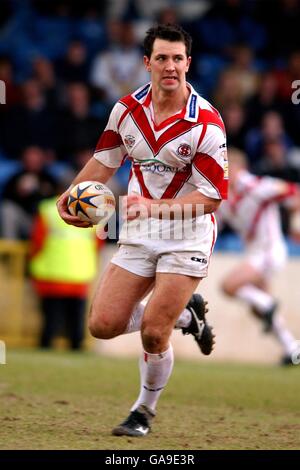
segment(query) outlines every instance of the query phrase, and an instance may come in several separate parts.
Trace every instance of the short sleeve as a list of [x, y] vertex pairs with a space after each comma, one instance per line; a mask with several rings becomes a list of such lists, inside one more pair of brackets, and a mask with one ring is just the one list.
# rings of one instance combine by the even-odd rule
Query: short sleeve
[[110, 168], [116, 168], [120, 167], [127, 153], [118, 130], [118, 124], [125, 110], [123, 105], [118, 102], [114, 107], [111, 112], [107, 125], [99, 139], [94, 153], [94, 158], [95, 158], [106, 166]]
[[222, 128], [214, 124], [208, 124], [206, 130], [204, 137], [198, 147], [192, 163], [192, 175], [193, 183], [197, 188], [198, 191], [208, 197], [216, 199], [227, 199], [228, 187], [228, 163], [227, 156], [226, 137]]

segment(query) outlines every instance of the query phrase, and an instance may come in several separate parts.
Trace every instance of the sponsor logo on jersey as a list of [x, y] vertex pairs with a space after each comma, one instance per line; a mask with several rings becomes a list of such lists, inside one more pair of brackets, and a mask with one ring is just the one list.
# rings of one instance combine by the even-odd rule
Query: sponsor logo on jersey
[[176, 152], [178, 156], [185, 157], [183, 158], [188, 158], [191, 154], [191, 146], [187, 144], [183, 143], [178, 148]]
[[183, 172], [187, 171], [186, 167], [182, 168], [171, 167], [161, 163], [148, 163], [146, 164], [142, 164], [141, 166], [144, 172], [145, 171], [149, 171], [153, 173], [159, 173], [157, 174], [168, 173], [172, 173]]
[[125, 145], [129, 147], [130, 148], [132, 148], [134, 146], [135, 142], [135, 137], [131, 135], [126, 135], [124, 139], [124, 141]]

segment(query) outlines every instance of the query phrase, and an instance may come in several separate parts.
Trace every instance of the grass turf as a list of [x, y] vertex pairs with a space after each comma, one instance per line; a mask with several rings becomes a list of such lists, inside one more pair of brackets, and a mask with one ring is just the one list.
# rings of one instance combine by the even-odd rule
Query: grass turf
[[190, 450], [205, 449], [300, 449], [300, 421], [299, 366], [283, 367], [210, 363], [209, 359], [204, 362], [189, 362], [177, 360], [169, 384], [160, 399], [157, 416], [153, 424], [153, 432], [143, 438], [114, 437], [110, 434], [112, 427], [124, 419], [139, 390], [139, 378], [136, 359], [114, 359], [97, 356], [91, 353], [25, 351], [8, 351], [6, 365], [0, 365], [0, 449], [109, 449], [113, 450], [162, 449]]

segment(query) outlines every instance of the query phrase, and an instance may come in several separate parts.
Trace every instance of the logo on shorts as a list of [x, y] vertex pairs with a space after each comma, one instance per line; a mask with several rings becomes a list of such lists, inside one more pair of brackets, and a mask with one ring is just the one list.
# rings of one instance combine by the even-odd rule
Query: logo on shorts
[[191, 154], [191, 146], [187, 144], [181, 144], [178, 148], [176, 152], [178, 156], [180, 156], [185, 158], [190, 156]]
[[191, 260], [194, 261], [204, 264], [207, 264], [207, 260], [204, 258], [191, 257]]
[[124, 141], [125, 145], [129, 147], [130, 148], [132, 148], [134, 146], [135, 142], [135, 137], [131, 135], [126, 135], [124, 139]]

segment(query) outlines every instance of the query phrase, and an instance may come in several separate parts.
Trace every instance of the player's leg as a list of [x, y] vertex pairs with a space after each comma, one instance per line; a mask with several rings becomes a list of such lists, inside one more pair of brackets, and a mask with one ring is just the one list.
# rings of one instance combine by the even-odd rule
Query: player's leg
[[258, 269], [248, 262], [245, 262], [240, 264], [230, 272], [228, 273], [221, 286], [224, 293], [229, 296], [237, 298], [247, 303], [251, 308], [252, 313], [264, 321], [265, 325], [265, 331], [270, 331], [271, 328], [273, 315], [276, 309], [277, 304], [273, 296], [268, 293], [266, 289], [266, 280], [262, 273]]
[[231, 297], [235, 297], [239, 289], [245, 286], [250, 284], [254, 286], [261, 286], [263, 279], [260, 272], [257, 271], [249, 262], [244, 262], [239, 264], [226, 275], [222, 282], [221, 287], [225, 294]]
[[[206, 322], [207, 304], [200, 294], [193, 294], [176, 321], [175, 328], [181, 329], [184, 335], [188, 334], [192, 335], [202, 353], [208, 355], [212, 352], [214, 343], [214, 335], [212, 331], [212, 327]], [[173, 251], [172, 248], [167, 253], [164, 245], [163, 250], [156, 258], [157, 264], [156, 271], [163, 273], [176, 273], [198, 278], [200, 279], [207, 276], [208, 268], [208, 262], [195, 263], [194, 259], [201, 254], [201, 260], [208, 260], [211, 253], [212, 240], [205, 244], [207, 250], [202, 251], [200, 245], [198, 251]], [[133, 312], [124, 333], [127, 333], [140, 330], [145, 306], [141, 304]], [[143, 268], [147, 274], [149, 267], [146, 263], [144, 249], [139, 248], [139, 251], [142, 256], [143, 262], [137, 257], [136, 248], [133, 254], [139, 263], [139, 269]], [[127, 261], [131, 251], [126, 248], [127, 254]], [[153, 261], [153, 253], [151, 258]], [[130, 268], [136, 269], [134, 266]], [[151, 290], [152, 286], [148, 288]]]
[[281, 365], [289, 365], [293, 364], [292, 357], [299, 348], [298, 342], [289, 329], [287, 328], [285, 320], [281, 314], [277, 313], [273, 318], [272, 325], [272, 332], [282, 347], [283, 349], [283, 355], [281, 361]]
[[258, 318], [264, 322], [264, 332], [272, 332], [283, 348], [284, 354], [282, 363], [287, 364], [291, 363], [291, 357], [295, 350], [296, 342], [295, 338], [286, 326], [283, 317], [276, 312], [277, 303], [269, 291], [269, 280], [256, 268], [249, 263], [243, 263], [228, 274], [226, 280], [222, 283], [223, 290], [226, 294], [240, 299], [246, 302], [251, 308], [251, 312]]
[[[179, 316], [175, 324], [175, 329], [181, 329], [183, 334], [187, 335], [191, 334], [194, 338], [198, 346], [203, 354], [208, 355], [212, 352], [215, 341], [214, 340], [215, 337], [212, 331], [212, 327], [206, 322], [206, 314], [208, 311], [207, 303], [200, 294], [193, 294], [189, 300], [189, 302]], [[123, 333], [124, 334], [140, 331], [144, 312], [146, 305], [147, 304], [141, 303], [135, 307], [129, 319], [127, 326]], [[153, 290], [154, 282], [145, 294], [144, 298]]]
[[[149, 432], [151, 420], [154, 416], [157, 402], [171, 374], [173, 366], [173, 351], [169, 339], [176, 323], [178, 317], [185, 307], [200, 281], [200, 278], [176, 274], [157, 273], [155, 286], [144, 312], [141, 331], [144, 351], [140, 360], [141, 387], [139, 397], [132, 407], [129, 417], [112, 431], [114, 435], [122, 435], [143, 436]], [[170, 299], [177, 299], [171, 302]]]
[[107, 339], [112, 338], [121, 334], [125, 331], [131, 316], [135, 308], [138, 308], [140, 301], [153, 283], [153, 278], [140, 276], [110, 262], [100, 281], [93, 298], [89, 319], [89, 328], [92, 335], [98, 338]]
[[[127, 308], [123, 301], [116, 315], [109, 315], [109, 323], [104, 324], [103, 319], [105, 322], [103, 309], [105, 308], [103, 297], [107, 288], [107, 284], [103, 278], [100, 284], [100, 290], [97, 291], [97, 298], [93, 303], [91, 319], [90, 323], [92, 332], [96, 337], [106, 338], [111, 338], [117, 335], [140, 331], [143, 316], [145, 308], [145, 303], [136, 302], [133, 306], [129, 299], [125, 299], [128, 303]], [[153, 289], [154, 283], [154, 277], [157, 259], [153, 256], [153, 252], [140, 245], [122, 245], [112, 259], [112, 263], [127, 271], [121, 271], [122, 279], [127, 275], [126, 282], [132, 278], [135, 287], [142, 281], [142, 291], [138, 290], [137, 294], [139, 299], [145, 298]], [[214, 338], [211, 327], [206, 323], [205, 314], [207, 311], [206, 303], [199, 294], [195, 294], [189, 300], [188, 304], [179, 317], [175, 327], [181, 328], [183, 333], [193, 335], [200, 349], [203, 354], [210, 354], [213, 348]], [[109, 293], [113, 287], [110, 271], [108, 274], [108, 289]], [[172, 256], [165, 256], [163, 263], [172, 263]], [[182, 263], [186, 262], [185, 258], [179, 263], [182, 268]], [[130, 293], [133, 289], [129, 286]], [[117, 279], [117, 287], [120, 282]], [[128, 277], [127, 273], [133, 275]], [[137, 299], [134, 294], [134, 301]], [[125, 292], [128, 286], [126, 284]], [[122, 320], [119, 319], [121, 314]], [[147, 281], [151, 278], [151, 282]], [[110, 295], [110, 303], [112, 302]], [[101, 324], [101, 332], [99, 328]]]

